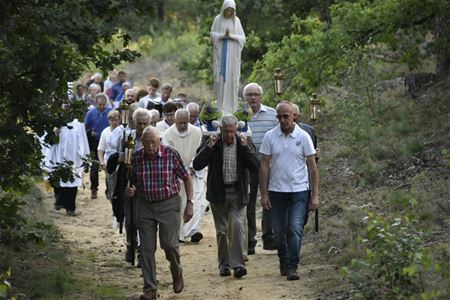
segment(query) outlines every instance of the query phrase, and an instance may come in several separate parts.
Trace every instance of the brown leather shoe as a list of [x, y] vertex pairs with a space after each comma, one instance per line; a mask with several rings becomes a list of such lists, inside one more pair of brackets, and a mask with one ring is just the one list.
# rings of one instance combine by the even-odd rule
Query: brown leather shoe
[[174, 293], [181, 293], [183, 291], [184, 285], [183, 275], [181, 273], [180, 276], [178, 278], [174, 278], [173, 281], [173, 289]]
[[142, 300], [156, 300], [158, 296], [157, 293], [157, 291], [149, 291], [141, 295], [139, 299]]

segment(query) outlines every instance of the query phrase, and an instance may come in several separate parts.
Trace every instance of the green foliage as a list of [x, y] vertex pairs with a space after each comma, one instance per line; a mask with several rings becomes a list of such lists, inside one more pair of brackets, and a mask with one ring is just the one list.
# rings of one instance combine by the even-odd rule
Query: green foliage
[[395, 299], [411, 297], [415, 299], [430, 299], [430, 295], [439, 295], [436, 299], [443, 299], [448, 295], [449, 289], [448, 285], [450, 278], [448, 255], [448, 251], [443, 248], [440, 255], [433, 258], [432, 253], [424, 245], [425, 234], [417, 228], [417, 223], [412, 216], [406, 216], [402, 218], [396, 218], [392, 221], [385, 218], [380, 215], [369, 214], [367, 218], [368, 224], [366, 228], [364, 237], [360, 238], [360, 245], [365, 251], [365, 257], [361, 259], [353, 259], [350, 266], [342, 269], [344, 273], [356, 289], [351, 292], [354, 299]]
[[234, 115], [238, 120], [239, 121], [250, 121], [252, 117], [253, 113], [251, 108], [246, 101], [240, 98], [238, 100], [238, 109], [235, 113], [234, 111]]
[[392, 209], [396, 211], [400, 211], [409, 208], [416, 208], [417, 206], [417, 200], [413, 196], [408, 194], [401, 191], [393, 191], [388, 195], [388, 199], [389, 205]]
[[55, 269], [50, 272], [42, 272], [44, 273], [39, 275], [31, 285], [30, 290], [30, 294], [35, 298], [58, 296], [60, 297], [64, 295], [64, 293], [72, 287], [73, 283], [71, 277], [68, 273], [68, 269], [64, 268], [62, 269]]
[[17, 298], [16, 297], [11, 295], [11, 291], [12, 285], [11, 287], [10, 279], [12, 275], [11, 269], [10, 268], [4, 272], [0, 272], [0, 299], [7, 299], [14, 300]]
[[[0, 164], [0, 187], [2, 194], [2, 201], [8, 201], [3, 193], [14, 193], [22, 190], [27, 177], [35, 177], [41, 175], [40, 162], [42, 157], [40, 144], [37, 137], [46, 134], [47, 141], [58, 141], [53, 129], [63, 126], [77, 117], [81, 120], [79, 112], [83, 108], [74, 107], [81, 103], [74, 103], [72, 109], [65, 111], [61, 107], [67, 98], [67, 83], [76, 80], [85, 69], [94, 66], [104, 72], [111, 69], [122, 61], [131, 61], [140, 54], [127, 48], [130, 36], [122, 32], [123, 43], [120, 49], [105, 50], [102, 45], [108, 44], [121, 25], [120, 18], [121, 12], [131, 8], [136, 15], [144, 11], [137, 10], [146, 7], [146, 0], [110, 0], [98, 2], [86, 1], [44, 1], [1, 2], [0, 25], [2, 32], [0, 39], [0, 72], [4, 74], [0, 90], [0, 150], [2, 157]], [[2, 225], [14, 226], [14, 214], [7, 217], [8, 223], [2, 220]]]
[[218, 108], [216, 99], [211, 98], [204, 103], [201, 111], [199, 117], [200, 120], [205, 121], [209, 121], [218, 120], [222, 117], [222, 113], [219, 108]]

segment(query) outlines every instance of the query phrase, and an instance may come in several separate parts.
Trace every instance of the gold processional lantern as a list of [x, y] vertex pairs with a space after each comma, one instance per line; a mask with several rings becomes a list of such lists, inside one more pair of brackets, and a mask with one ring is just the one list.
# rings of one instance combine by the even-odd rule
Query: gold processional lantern
[[126, 167], [131, 167], [132, 163], [132, 157], [136, 144], [132, 135], [130, 134], [126, 143], [125, 152], [125, 164], [128, 166]]
[[128, 122], [130, 109], [130, 105], [125, 102], [127, 101], [123, 100], [120, 105], [121, 117], [121, 124], [125, 127], [127, 126]]
[[275, 89], [275, 93], [279, 99], [280, 95], [281, 97], [282, 91], [282, 82], [284, 78], [284, 76], [282, 72], [281, 73], [281, 68], [277, 68], [273, 71], [275, 72], [273, 76]]
[[313, 93], [311, 98], [310, 99], [310, 118], [312, 121], [316, 121], [318, 117], [320, 109], [319, 111], [319, 109], [320, 101], [319, 101], [317, 93]]

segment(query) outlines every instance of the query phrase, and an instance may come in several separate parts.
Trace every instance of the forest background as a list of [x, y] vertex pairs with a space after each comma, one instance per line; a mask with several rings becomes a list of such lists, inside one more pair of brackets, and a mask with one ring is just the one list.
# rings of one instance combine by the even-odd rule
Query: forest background
[[[302, 119], [308, 123], [308, 102], [312, 92], [319, 93], [322, 115], [315, 123], [323, 156], [319, 163], [321, 178], [322, 222], [318, 260], [336, 265], [336, 274], [318, 274], [318, 293], [327, 296], [369, 298], [408, 297], [430, 299], [448, 297], [450, 280], [449, 261], [449, 222], [450, 118], [449, 100], [450, 40], [450, 2], [443, 0], [351, 0], [347, 1], [267, 0], [237, 0], [237, 12], [247, 36], [242, 58], [241, 83], [258, 82], [265, 88], [263, 103], [273, 106], [277, 101], [273, 89], [273, 70], [279, 66], [284, 72], [283, 97], [298, 103], [302, 109]], [[54, 140], [53, 129], [72, 119], [77, 111], [63, 112], [60, 108], [67, 91], [67, 82], [77, 81], [87, 69], [105, 72], [117, 67], [126, 69], [135, 83], [144, 87], [147, 76], [155, 75], [197, 100], [203, 100], [211, 95], [212, 75], [212, 51], [208, 35], [213, 19], [219, 12], [222, 0], [164, 0], [40, 1], [3, 1], [0, 8], [0, 69], [3, 75], [0, 91], [0, 151], [3, 155], [0, 165], [0, 240], [5, 254], [0, 266], [0, 297], [18, 292], [9, 286], [20, 273], [14, 271], [14, 257], [9, 249], [22, 249], [32, 241], [51, 243], [55, 236], [50, 225], [29, 221], [22, 197], [40, 176], [40, 147], [34, 135], [48, 132], [47, 139]]]

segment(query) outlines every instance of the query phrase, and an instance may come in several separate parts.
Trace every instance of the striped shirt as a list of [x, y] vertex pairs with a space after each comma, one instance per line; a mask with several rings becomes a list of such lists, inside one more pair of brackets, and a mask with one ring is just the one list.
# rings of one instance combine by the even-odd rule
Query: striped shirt
[[182, 159], [176, 150], [169, 146], [160, 145], [159, 151], [155, 157], [151, 160], [145, 153], [144, 148], [135, 151], [133, 155], [133, 174], [136, 180], [135, 185], [136, 186], [138, 195], [148, 201], [155, 202], [164, 200], [169, 198], [180, 191], [180, 179], [184, 180], [189, 174], [183, 163]]
[[256, 148], [256, 152], [259, 156], [259, 150], [264, 136], [266, 132], [278, 125], [278, 121], [276, 117], [276, 111], [272, 108], [261, 104], [260, 110], [252, 116], [252, 120], [248, 122], [250, 128], [252, 132], [252, 140]]

